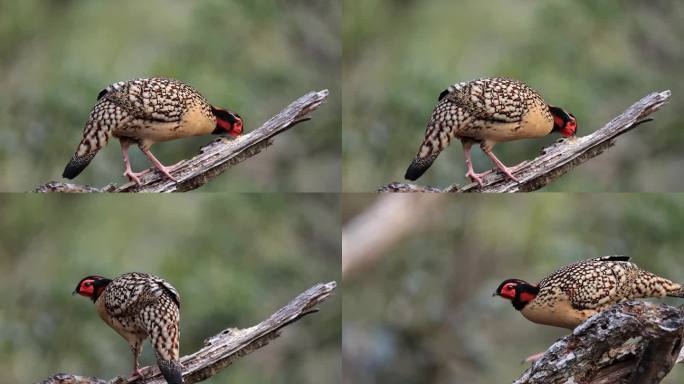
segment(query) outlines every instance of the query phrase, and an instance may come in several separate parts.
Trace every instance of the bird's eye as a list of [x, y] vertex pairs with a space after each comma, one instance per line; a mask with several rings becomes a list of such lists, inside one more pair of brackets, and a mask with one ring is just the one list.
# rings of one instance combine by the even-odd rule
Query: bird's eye
[[87, 287], [91, 286], [93, 284], [90, 282], [86, 282], [85, 285]]

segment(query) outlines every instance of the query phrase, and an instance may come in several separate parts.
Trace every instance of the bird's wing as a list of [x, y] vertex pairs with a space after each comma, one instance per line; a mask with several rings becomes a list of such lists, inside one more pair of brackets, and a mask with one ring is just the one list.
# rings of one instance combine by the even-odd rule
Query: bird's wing
[[566, 266], [552, 274], [540, 282], [540, 289], [557, 289], [568, 297], [573, 307], [577, 309], [596, 309], [619, 302], [628, 293], [624, 290], [629, 288], [629, 282], [633, 280], [638, 269], [634, 264], [627, 262], [630, 257], [622, 256], [606, 256], [597, 258], [585, 260]]
[[181, 300], [178, 291], [169, 283], [163, 279], [155, 276], [150, 276], [155, 283], [152, 288], [152, 292], [155, 296], [160, 297], [164, 295], [171, 299], [179, 309]]
[[125, 110], [134, 118], [147, 121], [168, 122], [176, 122], [181, 120], [183, 108], [186, 99], [191, 96], [195, 97], [199, 94], [190, 87], [176, 80], [163, 78], [141, 79], [115, 83], [110, 85], [98, 94], [98, 100], [107, 100]]
[[107, 287], [104, 293], [104, 304], [107, 311], [111, 316], [132, 315], [136, 315], [141, 309], [163, 300], [169, 300], [178, 308], [180, 304], [180, 297], [176, 289], [167, 282], [160, 278], [155, 276], [143, 273], [131, 272], [133, 273], [127, 273], [113, 280]]
[[530, 91], [535, 92], [525, 85], [517, 81], [502, 78], [494, 79], [480, 79], [452, 85], [440, 94], [439, 101], [444, 100], [466, 109], [470, 115], [481, 120], [504, 123], [512, 123], [521, 121], [526, 102], [526, 98], [523, 94]]

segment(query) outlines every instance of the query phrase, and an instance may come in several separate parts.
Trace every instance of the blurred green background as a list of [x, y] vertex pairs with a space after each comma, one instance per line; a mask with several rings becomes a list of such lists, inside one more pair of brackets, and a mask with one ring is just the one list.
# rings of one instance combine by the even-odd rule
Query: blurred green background
[[[680, 177], [684, 159], [684, 118], [681, 113], [684, 90], [684, 2], [676, 0], [643, 1], [639, 0], [574, 1], [442, 0], [345, 0], [343, 16], [343, 188], [347, 191], [372, 191], [392, 181], [401, 181], [423, 138], [426, 123], [441, 91], [456, 82], [497, 75], [523, 80], [542, 94], [547, 102], [566, 108], [578, 118], [579, 135], [590, 134], [649, 92], [669, 89], [673, 92], [670, 104], [652, 116], [657, 120], [619, 138], [617, 146], [550, 185], [548, 191], [684, 191], [684, 179]], [[442, 187], [464, 182], [465, 167], [459, 142], [446, 150], [418, 182]], [[493, 150], [505, 164], [513, 165], [536, 156], [542, 148], [561, 137], [555, 134], [546, 138], [499, 144]], [[482, 171], [494, 167], [478, 148], [473, 153], [475, 170]]]
[[[203, 187], [202, 191], [339, 191], [340, 137], [341, 6], [338, 1], [279, 0], [125, 1], [97, 2], [70, 0], [0, 0], [0, 191], [30, 190], [50, 180], [60, 180], [63, 169], [78, 145], [85, 122], [100, 90], [113, 82], [148, 76], [167, 76], [183, 80], [198, 89], [211, 103], [237, 111], [244, 118], [246, 131], [253, 130], [298, 97], [312, 90], [331, 89], [328, 102], [312, 114], [313, 120], [277, 137], [272, 147]], [[118, 141], [113, 139], [74, 182], [100, 186], [112, 182], [123, 182], [123, 167]], [[153, 151], [163, 163], [170, 164], [195, 155], [200, 147], [216, 138], [210, 136], [163, 143], [154, 146]], [[131, 152], [134, 171], [148, 168], [151, 164], [135, 147]]]
[[[415, 215], [415, 231], [386, 250], [380, 261], [372, 266], [344, 276], [343, 319], [343, 383], [470, 383], [477, 384], [510, 383], [529, 366], [521, 363], [527, 356], [540, 352], [571, 331], [532, 323], [515, 310], [509, 302], [492, 295], [499, 283], [506, 278], [520, 278], [535, 283], [558, 268], [581, 259], [612, 254], [628, 254], [637, 265], [678, 282], [684, 282], [684, 266], [682, 262], [684, 215], [684, 195], [624, 194], [537, 194], [514, 196], [477, 196], [449, 197], [439, 202], [438, 211], [421, 222], [419, 214]], [[343, 213], [345, 225], [377, 199], [375, 195], [348, 195], [343, 198]], [[662, 383], [674, 384], [684, 382], [684, 367], [677, 365]], [[655, 300], [678, 305], [684, 304], [681, 299]], [[412, 204], [411, 196], [401, 195], [392, 198], [406, 199], [406, 204]], [[396, 223], [387, 222], [385, 226], [391, 232]], [[368, 233], [370, 243], [378, 233]], [[434, 196], [423, 195], [416, 198], [434, 199]]]
[[[113, 277], [129, 271], [147, 272], [163, 277], [175, 286], [181, 294], [181, 355], [193, 352], [203, 346], [203, 340], [229, 327], [243, 328], [257, 324], [305, 290], [319, 282], [339, 281], [340, 249], [339, 197], [332, 195], [305, 195], [197, 194], [178, 196], [141, 196], [135, 199], [97, 196], [32, 196], [4, 194], [0, 198], [0, 287], [4, 294], [0, 296], [0, 383], [33, 383], [61, 371], [110, 378], [116, 375], [128, 375], [132, 369], [129, 345], [99, 318], [92, 303], [87, 298], [70, 295], [80, 279], [90, 273]], [[206, 382], [211, 383], [340, 383], [341, 293], [337, 293], [319, 306], [321, 311], [285, 328], [280, 338], [247, 356]], [[141, 364], [156, 364], [150, 345], [146, 341]]]

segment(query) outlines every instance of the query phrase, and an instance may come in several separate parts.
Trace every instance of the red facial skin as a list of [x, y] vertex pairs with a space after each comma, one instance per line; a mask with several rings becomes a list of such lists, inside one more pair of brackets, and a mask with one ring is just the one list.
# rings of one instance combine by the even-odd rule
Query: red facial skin
[[217, 119], [217, 123], [220, 127], [226, 131], [228, 135], [234, 138], [238, 137], [242, 133], [243, 125], [242, 119], [234, 115], [235, 121], [232, 123], [229, 121], [221, 119]]
[[78, 293], [79, 295], [93, 299], [96, 295], [99, 296], [106, 287], [106, 285], [98, 287], [98, 291], [96, 293], [95, 290], [96, 285], [95, 282], [99, 276], [95, 276], [94, 278], [88, 278], [83, 280], [80, 284], [77, 289], [74, 293]]
[[567, 137], [574, 136], [576, 132], [577, 128], [577, 124], [576, 120], [574, 116], [570, 115], [570, 119], [566, 124], [560, 116], [554, 116], [554, 122], [556, 126], [562, 127], [560, 132], [563, 137]]
[[[510, 300], [514, 300], [516, 296], [516, 288], [519, 284], [515, 282], [509, 282], [502, 287], [499, 296]], [[535, 299], [536, 295], [530, 292], [523, 291], [520, 295], [519, 299], [523, 302], [527, 303]]]
[[511, 300], [515, 298], [516, 293], [515, 288], [518, 284], [511, 282], [503, 286], [499, 295], [504, 298]]
[[94, 294], [94, 279], [87, 279], [82, 281], [76, 292], [80, 295], [91, 298]]

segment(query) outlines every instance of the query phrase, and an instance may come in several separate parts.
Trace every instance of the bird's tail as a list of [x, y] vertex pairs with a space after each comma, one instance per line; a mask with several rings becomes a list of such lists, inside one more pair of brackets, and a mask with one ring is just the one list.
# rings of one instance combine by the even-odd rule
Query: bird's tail
[[674, 290], [670, 292], [667, 293], [667, 296], [673, 297], [684, 298], [684, 286], [682, 286], [680, 285], [678, 290]]
[[67, 165], [64, 170], [62, 176], [68, 179], [72, 179], [79, 175], [87, 166], [100, 149], [104, 147], [111, 136], [116, 119], [110, 118], [105, 118], [111, 108], [119, 108], [107, 100], [98, 102], [91, 113], [84, 129], [81, 141], [76, 151]]
[[662, 297], [667, 296], [684, 298], [684, 288], [683, 286], [665, 278], [656, 275], [650, 272], [643, 270], [639, 270], [636, 283], [636, 294], [635, 298]]
[[408, 180], [414, 181], [418, 179], [432, 164], [435, 160], [439, 154], [439, 152], [428, 155], [427, 157], [422, 158], [418, 154], [407, 169], [404, 177]]
[[68, 179], [72, 179], [79, 175], [87, 166], [97, 153], [98, 152], [93, 152], [80, 155], [76, 152], [66, 166], [63, 172], [62, 176]]
[[154, 348], [157, 359], [158, 366], [163, 376], [169, 384], [182, 384], [182, 366], [179, 359], [179, 338], [180, 334], [179, 323], [179, 311], [178, 304], [168, 295], [163, 297], [153, 305], [146, 307], [143, 316], [145, 327], [150, 337], [151, 344]]
[[157, 362], [160, 370], [167, 383], [172, 384], [183, 384], [182, 371], [182, 366], [178, 359], [174, 360], [164, 360], [158, 356]]

